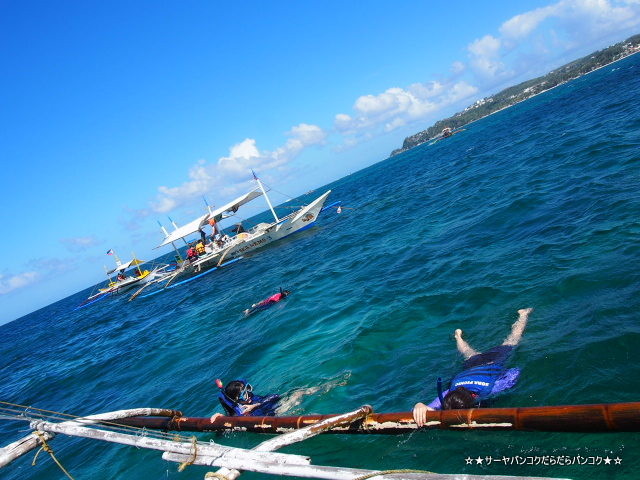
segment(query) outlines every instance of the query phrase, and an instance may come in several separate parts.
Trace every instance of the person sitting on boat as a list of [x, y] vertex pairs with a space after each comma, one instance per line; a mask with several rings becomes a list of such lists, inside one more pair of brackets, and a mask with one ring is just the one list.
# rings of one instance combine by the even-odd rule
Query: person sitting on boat
[[[216, 383], [219, 389], [218, 399], [224, 410], [228, 416], [274, 416], [277, 407], [281, 397], [276, 394], [261, 396], [254, 393], [252, 385], [244, 380], [235, 380], [230, 382], [224, 387], [220, 380], [216, 378]], [[221, 414], [214, 414], [211, 418], [212, 422]]]
[[446, 138], [452, 135], [452, 129], [449, 127], [445, 127], [442, 131], [442, 137], [445, 138]]
[[117, 279], [118, 281], [122, 281], [126, 280], [127, 277], [126, 276], [124, 273], [125, 272], [119, 272], [117, 276]]
[[246, 231], [243, 226], [242, 223], [239, 223], [233, 226], [235, 227], [231, 230], [237, 234], [238, 234], [246, 232]]
[[193, 244], [189, 244], [189, 247], [186, 252], [187, 256], [187, 259], [191, 262], [197, 260], [198, 256], [197, 252]]
[[522, 338], [532, 308], [518, 310], [519, 317], [513, 325], [511, 331], [502, 344], [482, 353], [476, 352], [462, 337], [462, 330], [456, 328], [454, 335], [458, 351], [462, 354], [465, 359], [462, 372], [456, 375], [451, 381], [449, 389], [445, 392], [441, 392], [441, 385], [438, 381], [438, 398], [434, 399], [429, 405], [418, 403], [414, 406], [413, 417], [419, 428], [426, 423], [426, 412], [441, 409], [467, 409], [482, 406], [481, 402], [490, 396], [514, 386], [519, 376], [520, 370], [516, 368], [506, 369], [504, 365]]
[[252, 305], [251, 308], [244, 310], [245, 316], [248, 316], [261, 310], [268, 308], [274, 304], [282, 300], [291, 293], [289, 290], [283, 290], [281, 287], [279, 292], [259, 302]]
[[206, 253], [205, 245], [203, 241], [201, 239], [196, 245], [195, 247], [196, 253], [198, 256], [202, 255]]

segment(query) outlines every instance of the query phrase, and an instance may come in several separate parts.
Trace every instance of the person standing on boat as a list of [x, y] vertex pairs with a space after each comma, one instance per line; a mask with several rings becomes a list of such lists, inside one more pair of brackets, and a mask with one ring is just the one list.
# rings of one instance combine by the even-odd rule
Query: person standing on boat
[[462, 337], [463, 331], [457, 328], [454, 333], [457, 348], [464, 358], [463, 371], [454, 377], [447, 391], [441, 392], [440, 383], [438, 387], [438, 398], [434, 399], [429, 405], [418, 403], [414, 406], [413, 413], [414, 420], [419, 427], [424, 426], [426, 419], [426, 412], [441, 409], [466, 409], [480, 406], [480, 402], [492, 395], [514, 386], [519, 376], [520, 370], [516, 368], [506, 369], [504, 365], [520, 341], [527, 325], [528, 317], [533, 310], [532, 308], [518, 310], [519, 317], [513, 325], [510, 333], [502, 344], [482, 353], [476, 352]]
[[217, 236], [220, 234], [215, 218], [209, 218], [208, 222], [211, 227], [212, 231], [211, 235], [210, 237], [212, 241], [215, 241]]

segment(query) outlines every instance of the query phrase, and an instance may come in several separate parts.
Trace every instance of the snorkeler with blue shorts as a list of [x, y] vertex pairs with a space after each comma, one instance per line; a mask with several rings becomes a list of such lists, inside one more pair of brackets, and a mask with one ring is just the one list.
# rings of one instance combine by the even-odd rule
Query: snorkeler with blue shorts
[[466, 409], [475, 407], [490, 396], [514, 386], [519, 376], [520, 370], [516, 368], [506, 369], [504, 365], [520, 341], [525, 330], [529, 315], [534, 308], [518, 309], [519, 317], [513, 325], [510, 333], [502, 344], [482, 353], [476, 352], [462, 337], [462, 330], [456, 329], [454, 333], [457, 348], [464, 358], [463, 370], [452, 379], [448, 390], [442, 392], [440, 382], [438, 386], [438, 398], [434, 399], [429, 405], [418, 403], [414, 406], [413, 417], [419, 428], [425, 424], [427, 411], [443, 409]]

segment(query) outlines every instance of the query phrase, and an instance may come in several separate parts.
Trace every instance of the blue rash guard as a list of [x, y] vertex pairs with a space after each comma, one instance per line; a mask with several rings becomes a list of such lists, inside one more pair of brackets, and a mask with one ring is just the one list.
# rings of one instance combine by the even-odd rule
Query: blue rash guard
[[[452, 379], [449, 389], [442, 393], [443, 398], [451, 391], [461, 386], [476, 394], [480, 402], [491, 396], [514, 386], [518, 379], [520, 372], [520, 368], [505, 369], [504, 365], [513, 351], [514, 346], [500, 345], [480, 354], [474, 356], [465, 361], [463, 365], [463, 370]], [[441, 402], [437, 397], [428, 406], [434, 409], [441, 409]]]

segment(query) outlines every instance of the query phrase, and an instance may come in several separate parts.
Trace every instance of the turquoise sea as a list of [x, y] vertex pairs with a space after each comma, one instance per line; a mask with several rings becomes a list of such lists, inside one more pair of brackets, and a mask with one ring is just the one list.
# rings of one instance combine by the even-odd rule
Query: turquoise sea
[[[309, 391], [288, 413], [340, 413], [369, 403], [379, 412], [409, 411], [416, 401], [430, 401], [436, 394], [436, 377], [450, 378], [462, 365], [451, 333], [461, 327], [470, 343], [481, 350], [502, 342], [521, 307], [535, 307], [523, 340], [511, 364], [523, 368], [519, 385], [495, 399], [494, 406], [531, 406], [640, 401], [640, 197], [640, 55], [635, 55], [477, 122], [458, 135], [430, 146], [425, 144], [346, 177], [292, 202], [299, 205], [331, 187], [330, 201], [342, 200], [344, 212], [326, 211], [314, 228], [254, 253], [234, 265], [163, 294], [127, 303], [125, 298], [105, 300], [74, 312], [91, 288], [0, 327], [0, 400], [79, 415], [136, 407], [180, 408], [188, 416], [208, 416], [218, 411], [214, 379], [248, 378], [258, 393]], [[380, 469], [411, 468], [450, 473], [590, 478], [635, 479], [640, 475], [640, 436], [631, 433], [587, 434], [523, 432], [425, 431], [399, 436], [321, 436], [282, 450], [311, 456], [314, 464]], [[156, 452], [59, 436], [51, 444], [60, 460], [76, 479], [202, 479], [207, 468], [191, 466], [181, 473]], [[553, 466], [490, 462], [467, 464], [466, 458], [540, 458], [544, 456], [619, 457], [620, 464]], [[32, 453], [0, 471], [2, 479], [52, 479], [64, 476], [44, 452], [31, 467]], [[242, 310], [277, 291], [280, 286], [293, 290], [292, 296], [268, 310], [244, 319]], [[199, 435], [201, 439], [250, 448], [265, 439], [257, 434]], [[4, 445], [26, 434], [26, 423], [1, 421], [0, 434]], [[242, 478], [269, 478], [248, 472]]]

